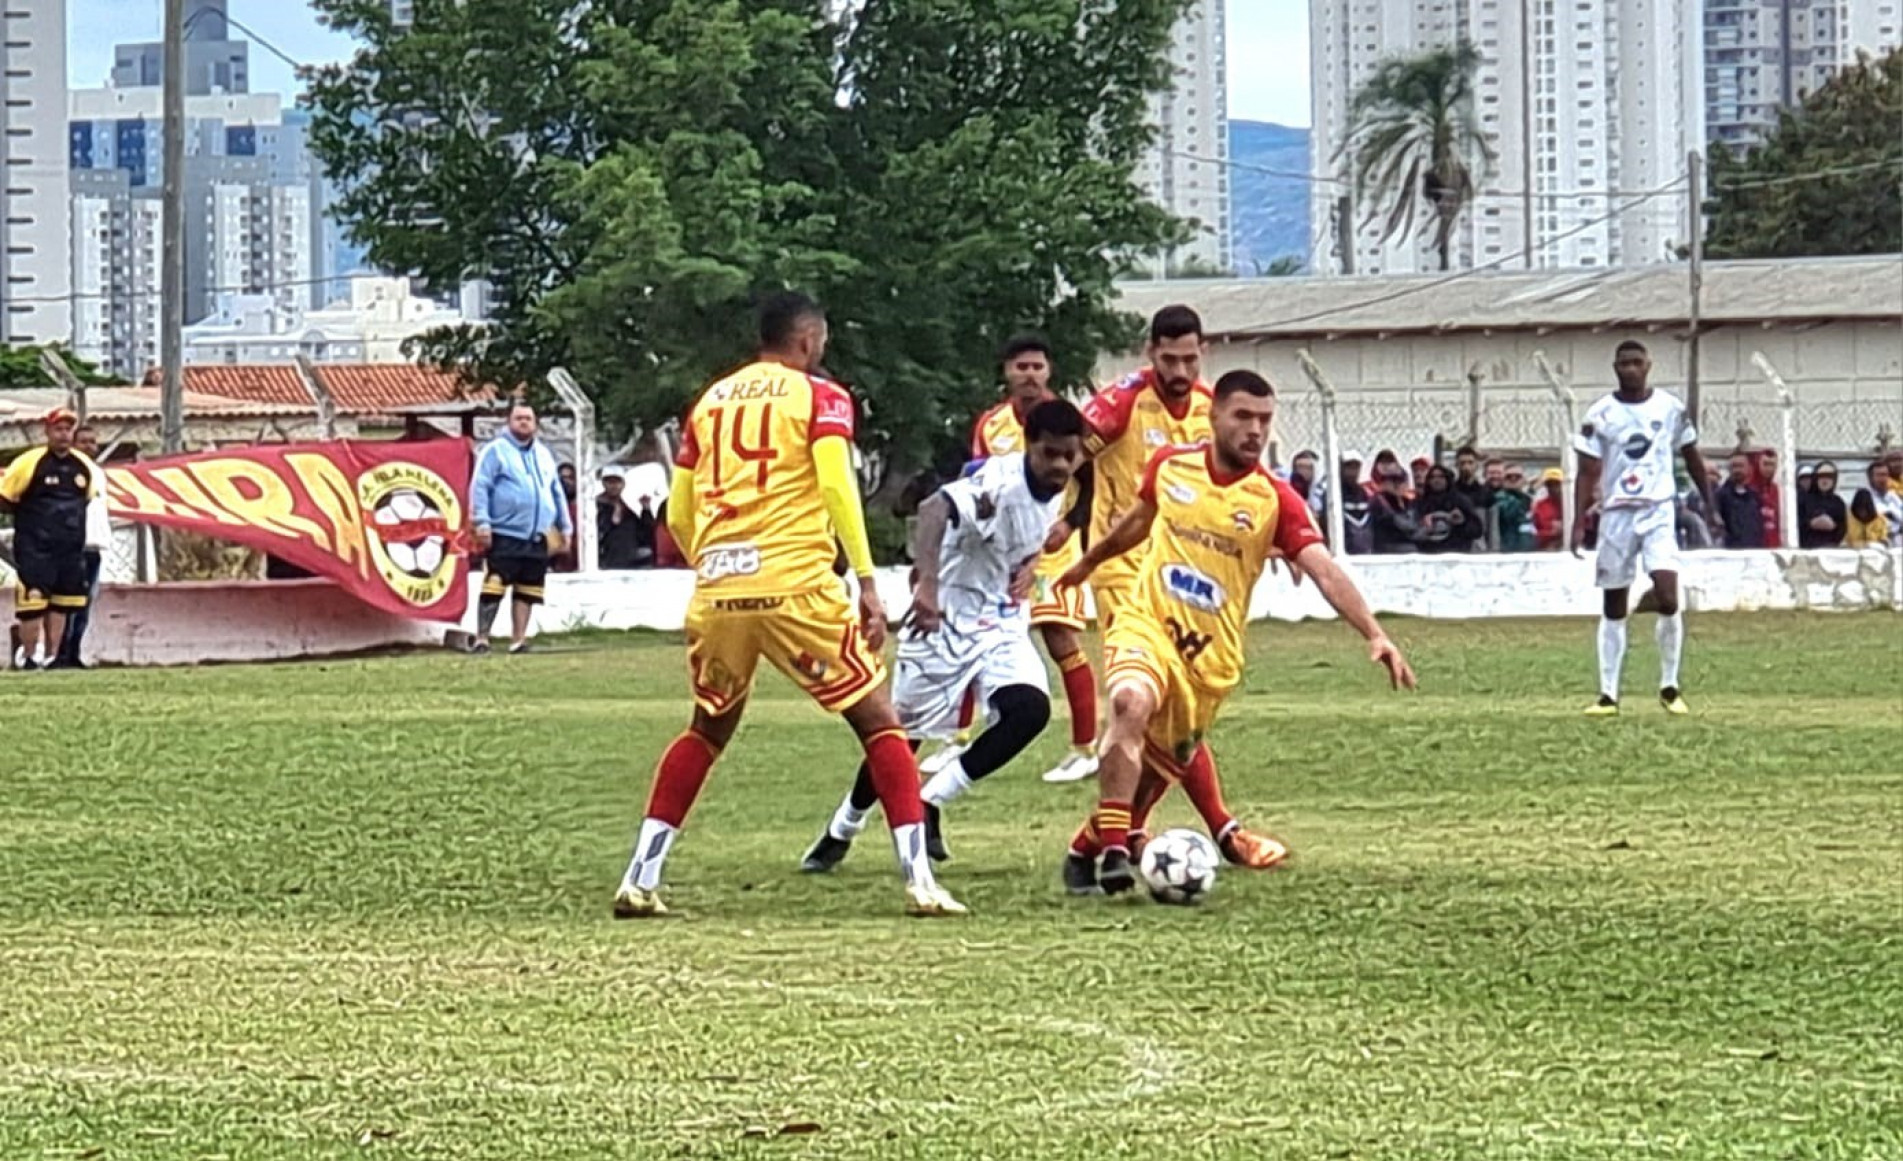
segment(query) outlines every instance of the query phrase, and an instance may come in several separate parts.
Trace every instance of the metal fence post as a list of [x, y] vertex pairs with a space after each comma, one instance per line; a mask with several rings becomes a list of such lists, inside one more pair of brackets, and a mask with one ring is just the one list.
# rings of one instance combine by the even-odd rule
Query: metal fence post
[[598, 488], [595, 446], [595, 406], [565, 368], [555, 367], [548, 373], [548, 380], [574, 416], [575, 427], [577, 491], [576, 502], [576, 567], [580, 573], [592, 573], [598, 570], [598, 561], [595, 493]]
[[1328, 482], [1327, 497], [1324, 513], [1326, 534], [1332, 551], [1338, 555], [1346, 555], [1343, 515], [1344, 487], [1340, 469], [1341, 449], [1338, 428], [1336, 391], [1308, 350], [1304, 348], [1296, 355], [1304, 372], [1314, 386], [1321, 400], [1323, 421], [1323, 450], [1325, 478]]
[[1573, 390], [1556, 374], [1543, 349], [1534, 352], [1533, 361], [1547, 384], [1557, 403], [1555, 414], [1558, 420], [1556, 427], [1564, 479], [1562, 491], [1563, 533], [1562, 545], [1571, 546], [1575, 523], [1585, 515], [1574, 511], [1574, 484], [1578, 473], [1577, 456], [1572, 440], [1576, 422], [1577, 400]]
[[1797, 498], [1794, 483], [1797, 459], [1797, 445], [1795, 429], [1795, 399], [1787, 384], [1775, 367], [1761, 351], [1754, 351], [1750, 360], [1776, 392], [1780, 410], [1780, 434], [1779, 467], [1773, 482], [1778, 494], [1780, 526], [1785, 543], [1778, 546], [1796, 548], [1801, 542], [1801, 531], [1798, 527]]

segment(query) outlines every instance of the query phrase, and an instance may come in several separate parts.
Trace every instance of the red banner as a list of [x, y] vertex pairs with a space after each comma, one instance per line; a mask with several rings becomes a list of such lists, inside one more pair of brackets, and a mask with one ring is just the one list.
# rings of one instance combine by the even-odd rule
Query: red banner
[[467, 492], [472, 468], [469, 444], [459, 439], [396, 443], [332, 442], [235, 448], [110, 467], [106, 472], [108, 507], [115, 517], [189, 530], [252, 548], [334, 581], [368, 604], [403, 616], [457, 622], [466, 612], [469, 547]]

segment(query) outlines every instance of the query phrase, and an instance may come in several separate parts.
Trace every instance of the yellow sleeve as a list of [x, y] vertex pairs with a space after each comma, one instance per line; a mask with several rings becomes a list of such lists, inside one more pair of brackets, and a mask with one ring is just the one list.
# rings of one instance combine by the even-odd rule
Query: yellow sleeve
[[845, 438], [831, 436], [822, 438], [811, 445], [822, 498], [851, 567], [856, 575], [869, 578], [874, 572], [856, 475], [851, 462], [851, 446]]
[[0, 498], [15, 504], [19, 503], [31, 483], [34, 471], [43, 453], [44, 448], [33, 448], [16, 457], [8, 466], [3, 476], [0, 476]]
[[671, 470], [666, 525], [681, 553], [692, 561], [693, 546], [692, 542], [697, 505], [694, 489], [693, 470], [677, 466]]

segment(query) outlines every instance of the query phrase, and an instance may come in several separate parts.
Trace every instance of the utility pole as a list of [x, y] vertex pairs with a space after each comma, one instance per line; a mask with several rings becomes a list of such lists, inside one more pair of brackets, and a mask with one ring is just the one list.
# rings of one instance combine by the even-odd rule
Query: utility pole
[[1689, 339], [1686, 360], [1687, 412], [1695, 424], [1700, 415], [1700, 364], [1702, 285], [1704, 253], [1702, 212], [1704, 159], [1699, 151], [1692, 150], [1688, 159], [1688, 219], [1691, 232], [1689, 283]]
[[1342, 276], [1351, 276], [1355, 273], [1354, 252], [1355, 238], [1352, 196], [1344, 194], [1337, 199], [1335, 226], [1340, 256], [1340, 268]]
[[1524, 255], [1523, 268], [1530, 271], [1536, 264], [1534, 204], [1535, 155], [1534, 112], [1536, 63], [1533, 55], [1532, 16], [1532, 0], [1522, 0], [1520, 10], [1522, 93], [1522, 199]]
[[185, 258], [184, 245], [185, 133], [184, 118], [186, 86], [184, 42], [185, 0], [165, 0], [163, 39], [163, 102], [162, 269], [160, 337], [162, 451], [169, 455], [184, 451], [182, 330], [185, 322]]

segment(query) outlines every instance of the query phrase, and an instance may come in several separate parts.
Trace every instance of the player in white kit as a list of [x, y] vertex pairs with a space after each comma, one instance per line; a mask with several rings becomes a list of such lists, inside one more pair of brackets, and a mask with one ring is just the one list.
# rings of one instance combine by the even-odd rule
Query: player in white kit
[[1643, 343], [1627, 340], [1616, 349], [1614, 367], [1619, 389], [1599, 399], [1589, 411], [1574, 444], [1580, 458], [1571, 549], [1578, 555], [1585, 542], [1587, 525], [1584, 515], [1595, 503], [1600, 511], [1595, 581], [1605, 594], [1598, 636], [1600, 697], [1585, 713], [1606, 718], [1618, 714], [1621, 672], [1626, 648], [1630, 588], [1641, 568], [1650, 576], [1657, 601], [1656, 635], [1661, 657], [1660, 700], [1670, 714], [1688, 713], [1678, 682], [1685, 633], [1678, 581], [1679, 553], [1676, 539], [1674, 461], [1680, 453], [1704, 500], [1704, 512], [1716, 512], [1706, 467], [1698, 448], [1696, 431], [1683, 401], [1647, 385], [1652, 362]]
[[[1029, 605], [1012, 590], [1039, 558], [1053, 526], [1064, 516], [1067, 488], [1085, 460], [1083, 415], [1071, 403], [1053, 399], [1034, 406], [1024, 420], [1025, 451], [985, 459], [969, 474], [943, 487], [920, 507], [916, 543], [917, 576], [911, 609], [898, 651], [892, 700], [915, 750], [926, 739], [948, 739], [957, 731], [961, 703], [968, 688], [991, 710], [992, 722], [967, 750], [934, 772], [924, 787], [927, 853], [938, 862], [948, 858], [940, 826], [940, 809], [1021, 753], [1043, 730], [1051, 717], [1048, 674], [1030, 634]], [[845, 857], [877, 799], [868, 770], [862, 765], [853, 789], [801, 863], [804, 872], [828, 872]]]

